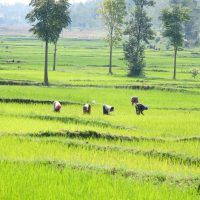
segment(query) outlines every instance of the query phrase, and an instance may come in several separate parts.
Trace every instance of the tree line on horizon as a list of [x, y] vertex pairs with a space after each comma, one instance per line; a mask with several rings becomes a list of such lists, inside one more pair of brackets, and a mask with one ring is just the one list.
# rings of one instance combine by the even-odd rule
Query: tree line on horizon
[[[98, 12], [105, 27], [107, 32], [106, 40], [109, 45], [109, 74], [113, 74], [112, 67], [113, 48], [120, 41], [123, 39], [123, 45], [124, 57], [128, 65], [129, 72], [128, 76], [144, 76], [145, 58], [144, 54], [147, 43], [148, 44], [154, 39], [155, 33], [152, 26], [152, 19], [147, 12], [148, 8], [155, 6], [155, 0], [131, 0], [132, 3], [128, 10], [125, 0], [103, 0], [98, 9]], [[70, 13], [70, 5], [68, 0], [32, 0], [30, 4], [32, 10], [27, 14], [26, 19], [32, 24], [32, 28], [30, 31], [40, 39], [45, 42], [45, 56], [44, 79], [44, 84], [48, 86], [48, 44], [53, 43], [55, 47], [54, 52], [54, 65], [53, 70], [55, 70], [56, 58], [57, 42], [63, 29], [69, 26], [71, 22]], [[187, 29], [186, 27], [191, 18], [191, 9], [184, 3], [189, 0], [170, 0], [170, 6], [162, 10], [159, 19], [163, 25], [162, 35], [167, 38], [174, 50], [174, 68], [173, 79], [176, 80], [176, 59], [178, 50], [183, 46]]]
[[[70, 11], [71, 24], [68, 27], [69, 30], [77, 29], [81, 31], [84, 30], [89, 30], [93, 29], [102, 30], [102, 23], [98, 12], [99, 4], [104, 0], [92, 0], [87, 2], [81, 3], [75, 3], [71, 4], [69, 9]], [[187, 7], [191, 10], [190, 15], [190, 19], [187, 23], [185, 33], [185, 38], [187, 39], [187, 43], [184, 44], [189, 47], [199, 45], [200, 43], [199, 32], [200, 34], [200, 13], [199, 8], [200, 4], [200, 0], [175, 0], [175, 2], [179, 2], [183, 5]], [[27, 23], [25, 19], [26, 14], [30, 11], [31, 7], [20, 3], [13, 5], [2, 5], [0, 1], [0, 25], [17, 25], [15, 24], [24, 25]], [[159, 35], [161, 23], [159, 17], [161, 14], [161, 10], [168, 7], [172, 1], [170, 0], [155, 0], [156, 4], [152, 7], [149, 7], [147, 11], [148, 14], [152, 19], [153, 28]], [[126, 4], [127, 10], [131, 9], [134, 4], [133, 0], [125, 0]], [[156, 37], [159, 38], [159, 36]]]

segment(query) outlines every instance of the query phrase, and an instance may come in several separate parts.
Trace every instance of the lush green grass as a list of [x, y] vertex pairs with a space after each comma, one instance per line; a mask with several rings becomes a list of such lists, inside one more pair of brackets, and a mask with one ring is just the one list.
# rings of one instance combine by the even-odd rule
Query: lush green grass
[[[51, 99], [66, 100], [74, 102], [78, 102], [82, 103], [95, 101], [101, 104], [107, 103], [115, 106], [115, 112], [110, 116], [102, 116], [102, 105], [92, 105], [92, 116], [86, 116], [82, 114], [82, 109], [81, 105], [65, 105], [59, 115], [52, 112], [52, 107], [49, 105], [28, 105], [6, 104], [1, 106], [1, 115], [7, 115], [22, 117], [26, 117], [26, 120], [36, 120], [42, 118], [48, 120], [48, 117], [53, 117], [55, 121], [60, 121], [59, 123], [66, 119], [68, 123], [73, 123], [73, 121], [67, 119], [79, 119], [79, 126], [72, 129], [80, 129], [82, 125], [86, 125], [90, 129], [100, 132], [119, 133], [138, 136], [160, 136], [167, 137], [196, 136], [199, 132], [199, 95], [183, 93], [158, 91], [140, 91], [105, 89], [97, 89], [75, 88], [71, 89], [55, 88], [21, 87], [12, 87], [2, 86], [0, 89], [2, 98], [19, 98], [23, 95], [23, 98], [40, 99]], [[150, 108], [145, 117], [139, 117], [135, 115], [135, 111], [130, 102], [131, 95], [136, 95], [146, 103]], [[109, 129], [109, 127], [104, 127], [107, 128], [102, 131], [101, 122], [112, 124], [116, 126], [121, 126], [134, 129], [132, 130], [123, 130]], [[10, 123], [10, 128], [14, 128], [17, 132], [26, 128], [18, 125], [15, 129], [15, 124]], [[47, 126], [37, 126], [35, 130], [40, 131], [49, 130]], [[64, 123], [61, 129], [65, 129], [66, 125]], [[88, 120], [89, 124], [85, 124]], [[50, 124], [54, 124], [51, 121]], [[111, 125], [110, 128], [114, 128]]]
[[[82, 106], [64, 106], [61, 114], [52, 113], [52, 107], [49, 105], [31, 105], [1, 104], [1, 117], [5, 124], [10, 124], [9, 126], [5, 126], [2, 124], [1, 132], [13, 132], [12, 128], [15, 133], [20, 132], [25, 132], [22, 130], [33, 130], [33, 132], [52, 130], [51, 129], [54, 125], [61, 128], [56, 128], [59, 130], [81, 130], [81, 128], [92, 130], [99, 132], [105, 132], [119, 134], [125, 134], [135, 136], [144, 136], [149, 137], [153, 136], [172, 137], [186, 137], [198, 135], [200, 119], [199, 118], [199, 112], [194, 111], [160, 110], [155, 109], [148, 112], [145, 117], [140, 117], [136, 116], [134, 111], [130, 112], [128, 111], [134, 109], [130, 106], [126, 108], [123, 106], [116, 106], [117, 111], [110, 116], [103, 116], [101, 106], [93, 106], [93, 115], [89, 116], [82, 115]], [[30, 123], [36, 122], [42, 119], [45, 121], [39, 123], [42, 124], [30, 129]], [[22, 118], [23, 123], [18, 124], [15, 120], [20, 121], [20, 118]], [[18, 117], [12, 122], [13, 119], [7, 120], [11, 117]], [[123, 127], [117, 130], [117, 126]]]
[[[162, 51], [146, 50], [146, 56], [147, 67], [145, 71], [146, 77], [135, 78], [127, 77], [127, 69], [120, 46], [114, 50], [114, 76], [107, 75], [108, 49], [104, 41], [96, 40], [77, 40], [61, 39], [58, 48], [58, 64], [56, 73], [49, 70], [50, 87], [42, 87], [44, 50], [43, 44], [34, 38], [22, 37], [0, 36], [0, 168], [0, 199], [9, 199], [59, 199], [150, 199], [154, 200], [165, 199], [199, 199], [197, 188], [200, 182], [200, 141], [199, 137], [200, 111], [200, 79], [191, 77], [190, 70], [194, 67], [199, 68], [200, 58], [199, 49], [191, 49], [178, 52], [178, 80], [172, 81], [173, 62], [172, 51]], [[132, 96], [138, 96], [140, 102], [150, 106], [143, 116], [136, 116], [135, 110], [130, 101]], [[54, 113], [49, 102], [55, 100], [64, 101], [61, 113]], [[103, 116], [102, 109], [102, 104], [109, 104], [115, 106], [115, 111], [109, 116]], [[92, 103], [92, 115], [83, 115], [82, 108], [83, 103]], [[52, 66], [53, 50], [51, 45], [49, 56], [50, 60], [49, 67]], [[34, 100], [34, 104], [29, 104], [27, 100]], [[26, 83], [30, 86], [21, 86]]]
[[90, 103], [94, 100], [98, 103], [103, 104], [107, 103], [113, 105], [126, 107], [130, 108], [131, 104], [131, 97], [135, 95], [139, 97], [139, 101], [150, 106], [152, 108], [163, 108], [168, 109], [172, 108], [177, 109], [181, 108], [185, 109], [200, 108], [199, 102], [200, 98], [198, 94], [193, 94], [185, 92], [169, 91], [145, 90], [129, 90], [123, 89], [125, 90], [120, 89], [82, 88], [72, 88], [50, 87], [36, 87], [6, 86], [0, 86], [1, 98], [15, 98], [24, 99], [26, 98], [38, 100], [56, 100], [54, 99], [60, 100], [78, 102], [83, 103], [90, 102]]
[[[116, 74], [112, 75], [114, 76], [107, 75], [107, 69], [99, 68], [94, 68], [89, 67], [86, 69], [82, 69], [74, 67], [71, 67], [64, 71], [49, 72], [49, 79], [51, 84], [60, 86], [64, 85], [70, 87], [76, 86], [87, 87], [112, 87], [110, 88], [117, 87], [151, 87], [156, 89], [165, 90], [188, 91], [199, 93], [199, 80], [198, 76], [195, 80], [190, 78], [190, 74], [182, 77], [183, 78], [176, 81], [172, 81], [172, 79], [165, 76], [167, 76], [166, 72], [159, 74], [161, 72], [155, 72], [153, 76], [143, 79], [139, 78], [131, 78], [126, 76], [126, 70], [116, 69]], [[16, 81], [24, 83], [35, 84], [42, 83], [43, 79], [43, 71], [25, 70], [1, 70], [1, 74], [0, 81], [9, 83], [11, 81]]]
[[131, 180], [123, 178], [120, 176], [112, 176], [100, 173], [85, 171], [81, 171], [68, 168], [67, 169], [57, 168], [53, 166], [46, 166], [38, 164], [34, 165], [18, 164], [13, 164], [1, 162], [0, 167], [1, 174], [0, 183], [0, 199], [27, 199], [27, 197], [30, 199], [98, 199], [109, 199], [118, 200], [124, 199], [128, 200], [135, 199], [162, 200], [174, 200], [178, 199], [187, 200], [193, 200], [198, 198], [194, 188], [189, 189], [187, 188], [178, 188], [166, 185], [165, 184], [157, 186], [150, 183], [138, 182], [134, 182]]
[[[199, 56], [199, 50], [197, 49], [182, 51], [179, 53], [177, 71], [177, 81], [172, 81], [173, 65], [173, 51], [159, 51], [147, 50], [146, 54], [147, 68], [145, 69], [146, 77], [145, 79], [138, 78], [140, 79], [127, 78], [127, 66], [123, 59], [123, 55], [121, 47], [115, 49], [113, 58], [114, 72], [114, 76], [106, 76], [108, 69], [108, 49], [105, 42], [98, 40], [70, 40], [62, 39], [59, 44], [58, 49], [57, 68], [58, 72], [51, 72], [52, 61], [53, 57], [53, 46], [50, 50], [49, 57], [50, 61], [49, 66], [50, 70], [49, 77], [50, 83], [56, 84], [79, 85], [107, 86], [126, 85], [130, 85], [155, 86], [161, 88], [168, 88], [181, 89], [198, 92], [199, 86], [199, 77], [193, 79], [190, 72], [193, 67], [199, 68], [200, 59]], [[1, 36], [0, 38], [2, 42], [0, 46], [1, 51], [0, 64], [1, 74], [0, 79], [5, 80], [18, 80], [43, 82], [43, 72], [44, 48], [42, 43], [32, 38], [10, 37]], [[14, 59], [15, 63], [8, 63]]]
[[[80, 67], [89, 66], [108, 66], [108, 57], [106, 60], [106, 56], [108, 56], [108, 48], [106, 43], [102, 41], [98, 40], [89, 40], [67, 39], [61, 39], [58, 45], [58, 65], [62, 69], [68, 66], [82, 66]], [[43, 58], [44, 47], [43, 43], [33, 38], [27, 37], [9, 37], [1, 36], [2, 61], [5, 61], [5, 59], [14, 59], [18, 60], [23, 61], [19, 66], [26, 66], [26, 68], [32, 68], [39, 67], [41, 70]], [[166, 68], [166, 69], [170, 70], [170, 68], [173, 64], [173, 51], [162, 51], [148, 50], [146, 54], [147, 62], [148, 67], [154, 67], [158, 69]], [[199, 67], [199, 61], [200, 61], [198, 49], [193, 49], [179, 52], [178, 57], [178, 65], [181, 69], [181, 71], [188, 68], [188, 67], [197, 66]], [[114, 58], [113, 56], [115, 66], [123, 66], [125, 65], [122, 59], [123, 55], [120, 47], [114, 50]], [[53, 45], [52, 48], [50, 46], [50, 60], [52, 62]], [[13, 66], [18, 68], [19, 63]], [[50, 66], [52, 64], [50, 61]], [[168, 58], [171, 57], [171, 59]]]
[[188, 166], [181, 163], [176, 163], [174, 159], [174, 161], [164, 160], [160, 160], [156, 158], [143, 156], [144, 155], [135, 155], [131, 153], [118, 151], [104, 151], [93, 149], [89, 149], [81, 147], [71, 147], [61, 143], [52, 142], [37, 140], [33, 140], [19, 139], [11, 137], [1, 137], [0, 140], [1, 154], [1, 158], [10, 160], [21, 161], [43, 161], [64, 161], [72, 164], [89, 165], [111, 169], [111, 168], [122, 169], [126, 171], [133, 171], [138, 174], [157, 175], [157, 174], [169, 177], [181, 177], [182, 179], [187, 178], [196, 178], [200, 177], [200, 168], [194, 165]]

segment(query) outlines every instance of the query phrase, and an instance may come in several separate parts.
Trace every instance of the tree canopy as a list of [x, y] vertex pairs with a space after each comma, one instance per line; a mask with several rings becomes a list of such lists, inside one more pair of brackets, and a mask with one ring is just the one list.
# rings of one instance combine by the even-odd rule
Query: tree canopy
[[29, 30], [33, 32], [34, 36], [35, 35], [40, 39], [45, 42], [45, 57], [44, 78], [44, 84], [48, 86], [48, 44], [52, 42], [54, 42], [55, 43], [58, 39], [61, 32], [63, 28], [67, 26], [70, 22], [69, 12], [68, 7], [69, 9], [69, 4], [67, 0], [32, 0], [30, 3], [32, 10], [27, 14], [26, 19], [32, 24], [32, 28]]
[[57, 36], [58, 33], [54, 19], [55, 12], [54, 7], [55, 9], [55, 0], [32, 0], [29, 5], [33, 8], [27, 15], [26, 18], [32, 25], [32, 28], [29, 30], [40, 39], [43, 41], [53, 42]]
[[189, 9], [187, 8], [182, 7], [178, 5], [174, 5], [169, 8], [163, 10], [162, 12], [161, 19], [163, 23], [164, 28], [163, 32], [163, 36], [169, 38], [169, 40], [171, 44], [174, 48], [174, 74], [173, 78], [176, 79], [176, 62], [177, 52], [179, 47], [183, 46], [184, 38], [184, 24], [190, 19], [189, 14]]
[[127, 26], [124, 34], [128, 36], [128, 40], [124, 43], [124, 51], [125, 59], [128, 63], [129, 71], [129, 75], [132, 76], [139, 76], [144, 75], [143, 70], [145, 66], [144, 57], [145, 44], [149, 44], [149, 40], [153, 39], [154, 32], [153, 31], [151, 27], [152, 27], [152, 19], [147, 15], [146, 8], [154, 5], [154, 1], [150, 0], [133, 0], [135, 4], [135, 6], [133, 10], [130, 14], [130, 18], [127, 24]]
[[126, 14], [126, 8], [125, 1], [123, 0], [104, 0], [101, 5], [99, 11], [101, 15], [103, 23], [106, 29], [107, 33], [106, 41], [109, 43], [110, 51], [110, 56], [109, 73], [112, 74], [112, 53], [113, 45], [115, 45], [121, 40], [123, 23], [124, 22], [124, 18]]

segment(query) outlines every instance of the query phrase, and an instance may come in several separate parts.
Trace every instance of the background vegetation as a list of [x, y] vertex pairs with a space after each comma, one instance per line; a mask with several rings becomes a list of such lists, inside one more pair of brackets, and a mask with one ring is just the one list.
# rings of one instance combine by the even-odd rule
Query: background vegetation
[[[142, 199], [199, 199], [198, 189], [200, 181], [199, 128], [199, 114], [200, 110], [199, 101], [199, 75], [194, 79], [191, 73], [192, 67], [199, 68], [199, 49], [197, 48], [180, 51], [177, 68], [178, 77], [176, 81], [172, 81], [173, 59], [169, 59], [173, 54], [173, 51], [146, 49], [147, 66], [145, 70], [146, 78], [133, 78], [127, 77], [127, 68], [124, 62], [121, 48], [115, 48], [114, 66], [115, 72], [113, 76], [107, 75], [107, 58], [109, 53], [106, 43], [100, 40], [61, 39], [58, 44], [58, 64], [57, 71], [49, 71], [50, 87], [43, 87], [43, 44], [32, 37], [1, 36], [0, 75], [0, 133], [1, 163], [0, 182], [1, 198], [23, 199], [31, 194], [32, 198], [50, 198], [93, 199], [131, 199], [135, 198]], [[130, 100], [133, 95], [138, 96], [140, 102], [150, 106], [150, 110], [143, 116], [136, 116], [135, 111], [131, 104]], [[102, 116], [102, 105], [106, 103], [115, 106], [115, 112], [109, 116]], [[92, 114], [88, 116], [82, 114], [82, 105], [87, 102], [91, 103], [95, 100], [97, 104], [92, 104]], [[55, 99], [61, 101], [63, 106], [61, 113], [53, 113], [51, 101]], [[54, 49], [52, 44], [49, 56], [51, 60], [50, 65], [53, 65], [53, 53]]]
[[[200, 50], [198, 45], [199, 37], [198, 24], [199, 7], [198, 1], [182, 0], [178, 1], [158, 1], [155, 7], [144, 10], [145, 16], [153, 15], [153, 24], [152, 28], [155, 32], [155, 39], [145, 46], [144, 51], [146, 66], [143, 71], [144, 77], [127, 77], [128, 66], [124, 58], [122, 42], [113, 48], [113, 75], [108, 75], [109, 51], [108, 45], [104, 40], [87, 38], [83, 39], [68, 39], [61, 37], [56, 46], [57, 52], [57, 64], [56, 71], [51, 70], [54, 63], [55, 48], [54, 44], [50, 44], [48, 53], [49, 59], [49, 86], [45, 86], [43, 80], [44, 54], [45, 44], [33, 37], [17, 35], [11, 36], [6, 32], [8, 25], [23, 24], [23, 14], [15, 14], [15, 8], [19, 9], [19, 5], [6, 7], [1, 5], [0, 10], [8, 9], [6, 13], [2, 11], [0, 17], [1, 27], [4, 31], [4, 35], [0, 35], [0, 178], [0, 199], [130, 199], [172, 200], [177, 199], [200, 200], [200, 138], [199, 134], [200, 114], [200, 78], [199, 74], [200, 66]], [[191, 11], [190, 16], [191, 20], [184, 26], [180, 25], [180, 29], [184, 35], [183, 48], [179, 50], [177, 61], [177, 79], [173, 81], [173, 50], [167, 40], [163, 38], [161, 22], [158, 18], [161, 14], [162, 9], [177, 3], [182, 6], [187, 5]], [[83, 4], [72, 4], [71, 10], [72, 23], [70, 29], [79, 33], [95, 30], [102, 29], [97, 10], [98, 4], [94, 1]], [[138, 96], [139, 102], [149, 107], [144, 116], [136, 116], [135, 109], [131, 104], [131, 96]], [[103, 115], [102, 105], [109, 104], [115, 107], [115, 112], [107, 116]], [[60, 113], [53, 112], [52, 103], [56, 99], [63, 105]], [[89, 102], [92, 106], [91, 115], [83, 115], [82, 105]], [[132, 8], [132, 1], [127, 1], [127, 12]], [[24, 13], [30, 10], [25, 6], [19, 10], [25, 9]], [[13, 19], [8, 13], [12, 7]], [[151, 26], [151, 19], [148, 17], [148, 26]]]

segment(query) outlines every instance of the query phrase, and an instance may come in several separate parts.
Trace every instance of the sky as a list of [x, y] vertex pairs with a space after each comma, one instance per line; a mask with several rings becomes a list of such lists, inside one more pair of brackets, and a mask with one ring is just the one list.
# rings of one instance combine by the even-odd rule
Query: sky
[[[29, 4], [30, 0], [0, 0], [0, 3], [6, 4], [10, 4], [21, 3]], [[84, 2], [89, 0], [69, 0], [71, 3], [76, 2]]]

